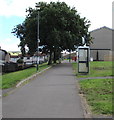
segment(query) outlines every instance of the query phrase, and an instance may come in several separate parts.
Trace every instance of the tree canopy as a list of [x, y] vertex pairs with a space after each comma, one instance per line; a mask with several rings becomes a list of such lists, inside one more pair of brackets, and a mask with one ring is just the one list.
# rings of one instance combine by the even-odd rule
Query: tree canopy
[[[69, 7], [65, 2], [52, 2], [48, 3], [44, 2], [39, 2], [40, 6], [39, 24], [40, 30], [40, 45], [44, 45], [43, 52], [47, 52], [50, 53], [50, 57], [49, 64], [51, 63], [52, 53], [54, 53], [54, 60], [56, 63], [56, 59], [59, 57], [59, 53], [63, 50], [65, 50], [70, 51], [75, 49], [74, 46], [75, 45], [77, 46], [82, 44], [82, 37], [85, 37], [86, 43], [89, 44], [91, 39], [90, 40], [90, 35], [88, 31], [88, 29], [90, 25], [90, 21], [85, 18], [81, 18], [76, 9], [74, 8]], [[13, 30], [14, 35], [16, 35], [19, 39], [20, 37], [20, 42], [19, 46], [21, 47], [21, 50], [24, 56], [25, 53], [25, 45], [26, 47], [26, 44], [29, 49], [29, 54], [33, 55], [36, 52], [37, 48], [37, 16], [38, 12], [36, 8], [31, 8], [29, 7], [26, 11], [28, 13], [25, 20], [22, 24], [17, 25]]]

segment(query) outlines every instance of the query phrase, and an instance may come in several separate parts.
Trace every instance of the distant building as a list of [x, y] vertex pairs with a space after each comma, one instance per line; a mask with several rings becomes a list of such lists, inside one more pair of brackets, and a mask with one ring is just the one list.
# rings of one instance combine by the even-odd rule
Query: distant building
[[10, 51], [8, 52], [10, 55], [10, 61], [14, 62], [15, 63], [16, 63], [20, 56], [21, 58], [22, 55], [20, 51]]
[[[38, 56], [38, 58], [36, 54], [33, 56], [29, 56], [31, 55], [27, 54], [23, 57], [23, 61], [27, 64], [31, 64], [36, 63], [37, 60], [39, 60], [39, 63], [42, 63], [47, 61], [48, 57], [46, 54], [43, 54], [39, 53]], [[22, 53], [19, 51], [11, 51], [9, 52], [11, 59], [9, 60], [15, 63], [18, 62], [16, 61], [22, 57]]]
[[90, 33], [93, 39], [93, 44], [90, 45], [90, 51], [91, 49], [90, 54], [92, 56], [89, 56], [93, 58], [93, 60], [102, 61], [107, 61], [112, 60], [112, 34], [114, 34], [114, 30], [109, 28], [105, 26], [103, 27], [102, 27], [98, 29], [91, 31]]
[[8, 62], [10, 62], [10, 55], [7, 51], [0, 48], [0, 64]]
[[10, 55], [7, 51], [0, 48], [0, 73], [9, 72], [16, 71], [17, 69], [17, 64], [10, 61]]

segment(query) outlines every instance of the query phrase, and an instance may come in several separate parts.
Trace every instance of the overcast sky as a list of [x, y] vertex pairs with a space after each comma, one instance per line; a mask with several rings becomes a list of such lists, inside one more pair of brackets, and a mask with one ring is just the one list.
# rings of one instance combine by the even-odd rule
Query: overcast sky
[[[40, 2], [40, 0], [0, 0], [0, 9], [1, 7], [0, 14], [0, 46], [4, 49], [8, 51], [14, 51], [19, 50], [18, 46], [19, 42], [19, 38], [18, 40], [13, 34], [11, 34], [12, 29], [18, 24], [22, 23], [23, 22], [25, 18], [26, 12], [25, 13], [26, 8], [31, 7], [33, 7], [34, 9], [35, 3]], [[101, 27], [106, 26], [110, 28], [112, 28], [112, 12], [114, 9], [112, 9], [112, 4], [113, 0], [43, 0], [41, 0], [49, 3], [51, 1], [58, 1], [62, 2], [65, 1], [68, 6], [75, 7], [80, 15], [81, 17], [85, 17], [89, 20], [91, 21], [91, 26], [89, 30], [90, 31]]]

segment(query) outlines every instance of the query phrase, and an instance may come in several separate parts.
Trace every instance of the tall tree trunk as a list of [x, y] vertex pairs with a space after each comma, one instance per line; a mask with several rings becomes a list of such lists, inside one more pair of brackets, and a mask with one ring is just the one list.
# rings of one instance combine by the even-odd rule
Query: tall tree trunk
[[48, 65], [52, 64], [52, 51], [50, 51], [49, 62], [48, 60]]
[[71, 49], [69, 52], [69, 62], [71, 62]]
[[53, 60], [55, 64], [56, 62], [56, 51], [54, 51], [54, 59]]

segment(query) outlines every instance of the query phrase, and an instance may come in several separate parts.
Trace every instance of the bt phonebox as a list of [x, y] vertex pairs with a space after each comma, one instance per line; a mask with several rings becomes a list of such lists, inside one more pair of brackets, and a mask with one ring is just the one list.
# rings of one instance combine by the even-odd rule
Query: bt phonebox
[[78, 49], [78, 73], [89, 73], [89, 62], [90, 50], [89, 46], [79, 46]]

